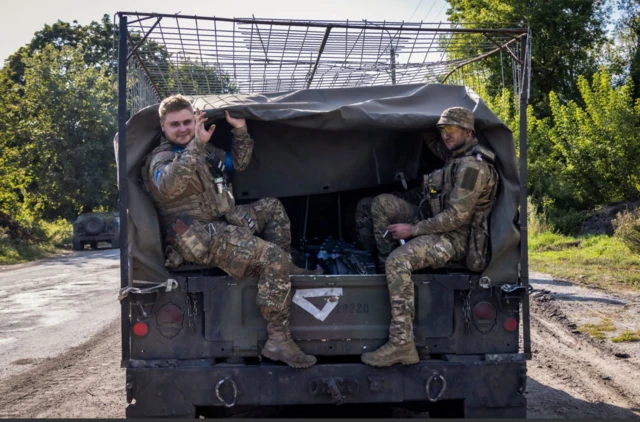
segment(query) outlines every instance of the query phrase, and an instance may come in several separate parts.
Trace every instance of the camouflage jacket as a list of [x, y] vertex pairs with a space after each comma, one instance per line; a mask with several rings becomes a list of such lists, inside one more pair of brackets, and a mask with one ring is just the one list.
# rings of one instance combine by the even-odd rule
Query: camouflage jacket
[[233, 139], [230, 154], [210, 144], [202, 144], [193, 139], [184, 147], [173, 145], [163, 138], [160, 145], [152, 151], [142, 169], [142, 177], [161, 218], [161, 223], [165, 230], [183, 213], [197, 220], [212, 221], [221, 217], [236, 204], [230, 186], [221, 192], [216, 191], [214, 180], [206, 157], [213, 152], [229, 170], [243, 171], [249, 163], [254, 144], [245, 127], [232, 129]]
[[477, 143], [476, 139], [456, 151], [450, 152], [438, 137], [425, 136], [425, 141], [433, 153], [445, 161], [445, 166], [425, 177], [425, 185], [431, 180], [438, 179], [436, 188], [430, 187], [428, 192], [425, 188], [425, 197], [440, 203], [439, 208], [435, 213], [417, 223], [412, 225], [411, 232], [412, 236], [455, 231], [468, 234], [474, 214], [480, 210], [488, 216], [495, 199], [495, 188], [498, 182], [498, 177], [493, 165], [488, 162], [480, 155], [475, 153], [474, 148]]

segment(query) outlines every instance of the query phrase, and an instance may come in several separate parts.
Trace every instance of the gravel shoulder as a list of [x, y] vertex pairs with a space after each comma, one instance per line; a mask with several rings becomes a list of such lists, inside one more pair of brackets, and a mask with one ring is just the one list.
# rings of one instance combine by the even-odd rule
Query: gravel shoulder
[[[528, 418], [640, 418], [640, 343], [611, 343], [610, 338], [622, 331], [632, 328], [639, 329], [640, 295], [633, 293], [611, 292], [580, 286], [572, 283], [556, 280], [545, 274], [531, 273], [531, 283], [536, 290], [531, 296], [532, 319], [531, 324], [533, 359], [528, 365]], [[600, 340], [594, 339], [588, 334], [580, 332], [578, 328], [604, 316], [615, 320], [616, 331], [607, 333], [607, 338]]]

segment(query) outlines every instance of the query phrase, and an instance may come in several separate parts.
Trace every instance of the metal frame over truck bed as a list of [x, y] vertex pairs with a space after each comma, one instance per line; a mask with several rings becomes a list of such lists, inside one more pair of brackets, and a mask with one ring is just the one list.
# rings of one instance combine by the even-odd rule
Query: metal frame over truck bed
[[[416, 330], [443, 311], [454, 312], [454, 324], [443, 332], [437, 343], [424, 337], [417, 342], [439, 352], [440, 360], [425, 360], [411, 367], [372, 368], [348, 358], [324, 362], [304, 371], [264, 362], [250, 365], [240, 364], [242, 358], [256, 356], [255, 344], [265, 340], [254, 333], [262, 322], [255, 309], [253, 313], [243, 307], [241, 330], [230, 333], [199, 321], [192, 315], [198, 311], [215, 315], [217, 301], [252, 296], [252, 288], [235, 283], [225, 276], [203, 277], [196, 272], [176, 274], [172, 292], [162, 291], [147, 302], [142, 294], [134, 301], [122, 300], [122, 361], [127, 370], [127, 398], [130, 404], [126, 416], [195, 416], [196, 408], [337, 403], [441, 402], [449, 400], [463, 403], [465, 417], [523, 417], [525, 413], [526, 360], [531, 358], [529, 324], [526, 183], [526, 110], [529, 89], [530, 35], [527, 29], [456, 27], [441, 23], [307, 21], [215, 18], [148, 13], [119, 12], [118, 90], [119, 94], [118, 180], [126, 181], [126, 126], [129, 115], [174, 93], [196, 96], [213, 93], [244, 94], [315, 88], [336, 88], [415, 83], [464, 81], [463, 71], [476, 62], [496, 53], [509, 57], [520, 102], [520, 263], [518, 284], [486, 286], [480, 275], [458, 274], [422, 274], [414, 276], [417, 295], [432, 295], [437, 290], [446, 299], [435, 309], [416, 309]], [[513, 294], [504, 311], [522, 314], [523, 349], [518, 347], [518, 331], [495, 344], [485, 339], [481, 356], [466, 348], [462, 338], [469, 329], [470, 291], [484, 289], [486, 295]], [[181, 351], [181, 360], [171, 357], [177, 346], [155, 351], [147, 349], [153, 338], [131, 339], [132, 319], [148, 318], [150, 313], [183, 299], [186, 291], [189, 313], [179, 315], [180, 323], [205, 334], [201, 342]], [[353, 350], [377, 347], [376, 341], [350, 339], [346, 354], [330, 338], [315, 342], [313, 319], [293, 335], [308, 340], [305, 350], [331, 357], [352, 355]], [[119, 183], [119, 197], [121, 233], [121, 287], [135, 294], [134, 280], [128, 244], [128, 202], [127, 183]], [[366, 295], [367, 289], [386, 290], [385, 278], [379, 275], [351, 280], [341, 277], [339, 283], [351, 282], [352, 295]], [[291, 277], [294, 288], [335, 288], [336, 279], [326, 278]], [[372, 332], [386, 331], [386, 316], [369, 320]], [[358, 301], [345, 295], [345, 305], [352, 304], [356, 313]], [[162, 335], [179, 339], [187, 330]], [[198, 294], [203, 303], [192, 302]]]

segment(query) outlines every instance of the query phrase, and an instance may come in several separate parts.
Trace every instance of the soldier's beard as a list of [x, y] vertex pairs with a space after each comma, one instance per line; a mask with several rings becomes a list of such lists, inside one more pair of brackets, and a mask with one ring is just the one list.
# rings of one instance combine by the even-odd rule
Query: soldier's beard
[[451, 143], [444, 142], [446, 147], [452, 152], [454, 152], [464, 147], [474, 139], [474, 136], [472, 136], [467, 139], [467, 137], [463, 135], [461, 138], [457, 139], [453, 139], [452, 138]]
[[173, 136], [169, 137], [165, 131], [165, 136], [169, 142], [170, 142], [177, 145], [184, 146], [188, 144], [189, 142], [193, 137], [193, 133], [189, 132], [187, 132], [184, 134], [176, 134]]

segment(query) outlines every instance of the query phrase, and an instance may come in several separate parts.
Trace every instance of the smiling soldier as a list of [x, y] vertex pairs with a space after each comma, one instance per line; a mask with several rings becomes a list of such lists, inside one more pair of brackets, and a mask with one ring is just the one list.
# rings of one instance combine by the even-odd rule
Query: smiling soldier
[[317, 362], [315, 357], [304, 354], [292, 340], [289, 325], [291, 294], [290, 274], [317, 274], [293, 265], [290, 253], [291, 244], [290, 221], [280, 201], [275, 198], [265, 198], [249, 204], [236, 206], [229, 180], [229, 174], [234, 171], [242, 171], [248, 166], [254, 143], [248, 133], [244, 119], [231, 117], [225, 110], [226, 121], [232, 126], [233, 139], [230, 153], [215, 147], [209, 142], [215, 130], [214, 124], [207, 131], [204, 126], [207, 119], [203, 111], [196, 109], [194, 113], [191, 103], [184, 96], [174, 95], [163, 100], [159, 108], [160, 123], [164, 135], [159, 146], [150, 154], [142, 170], [142, 177], [159, 213], [167, 244], [167, 267], [175, 267], [185, 262], [217, 266], [235, 279], [258, 277], [257, 303], [267, 323], [268, 339], [261, 353], [270, 359], [282, 361], [295, 368], [309, 367]]

